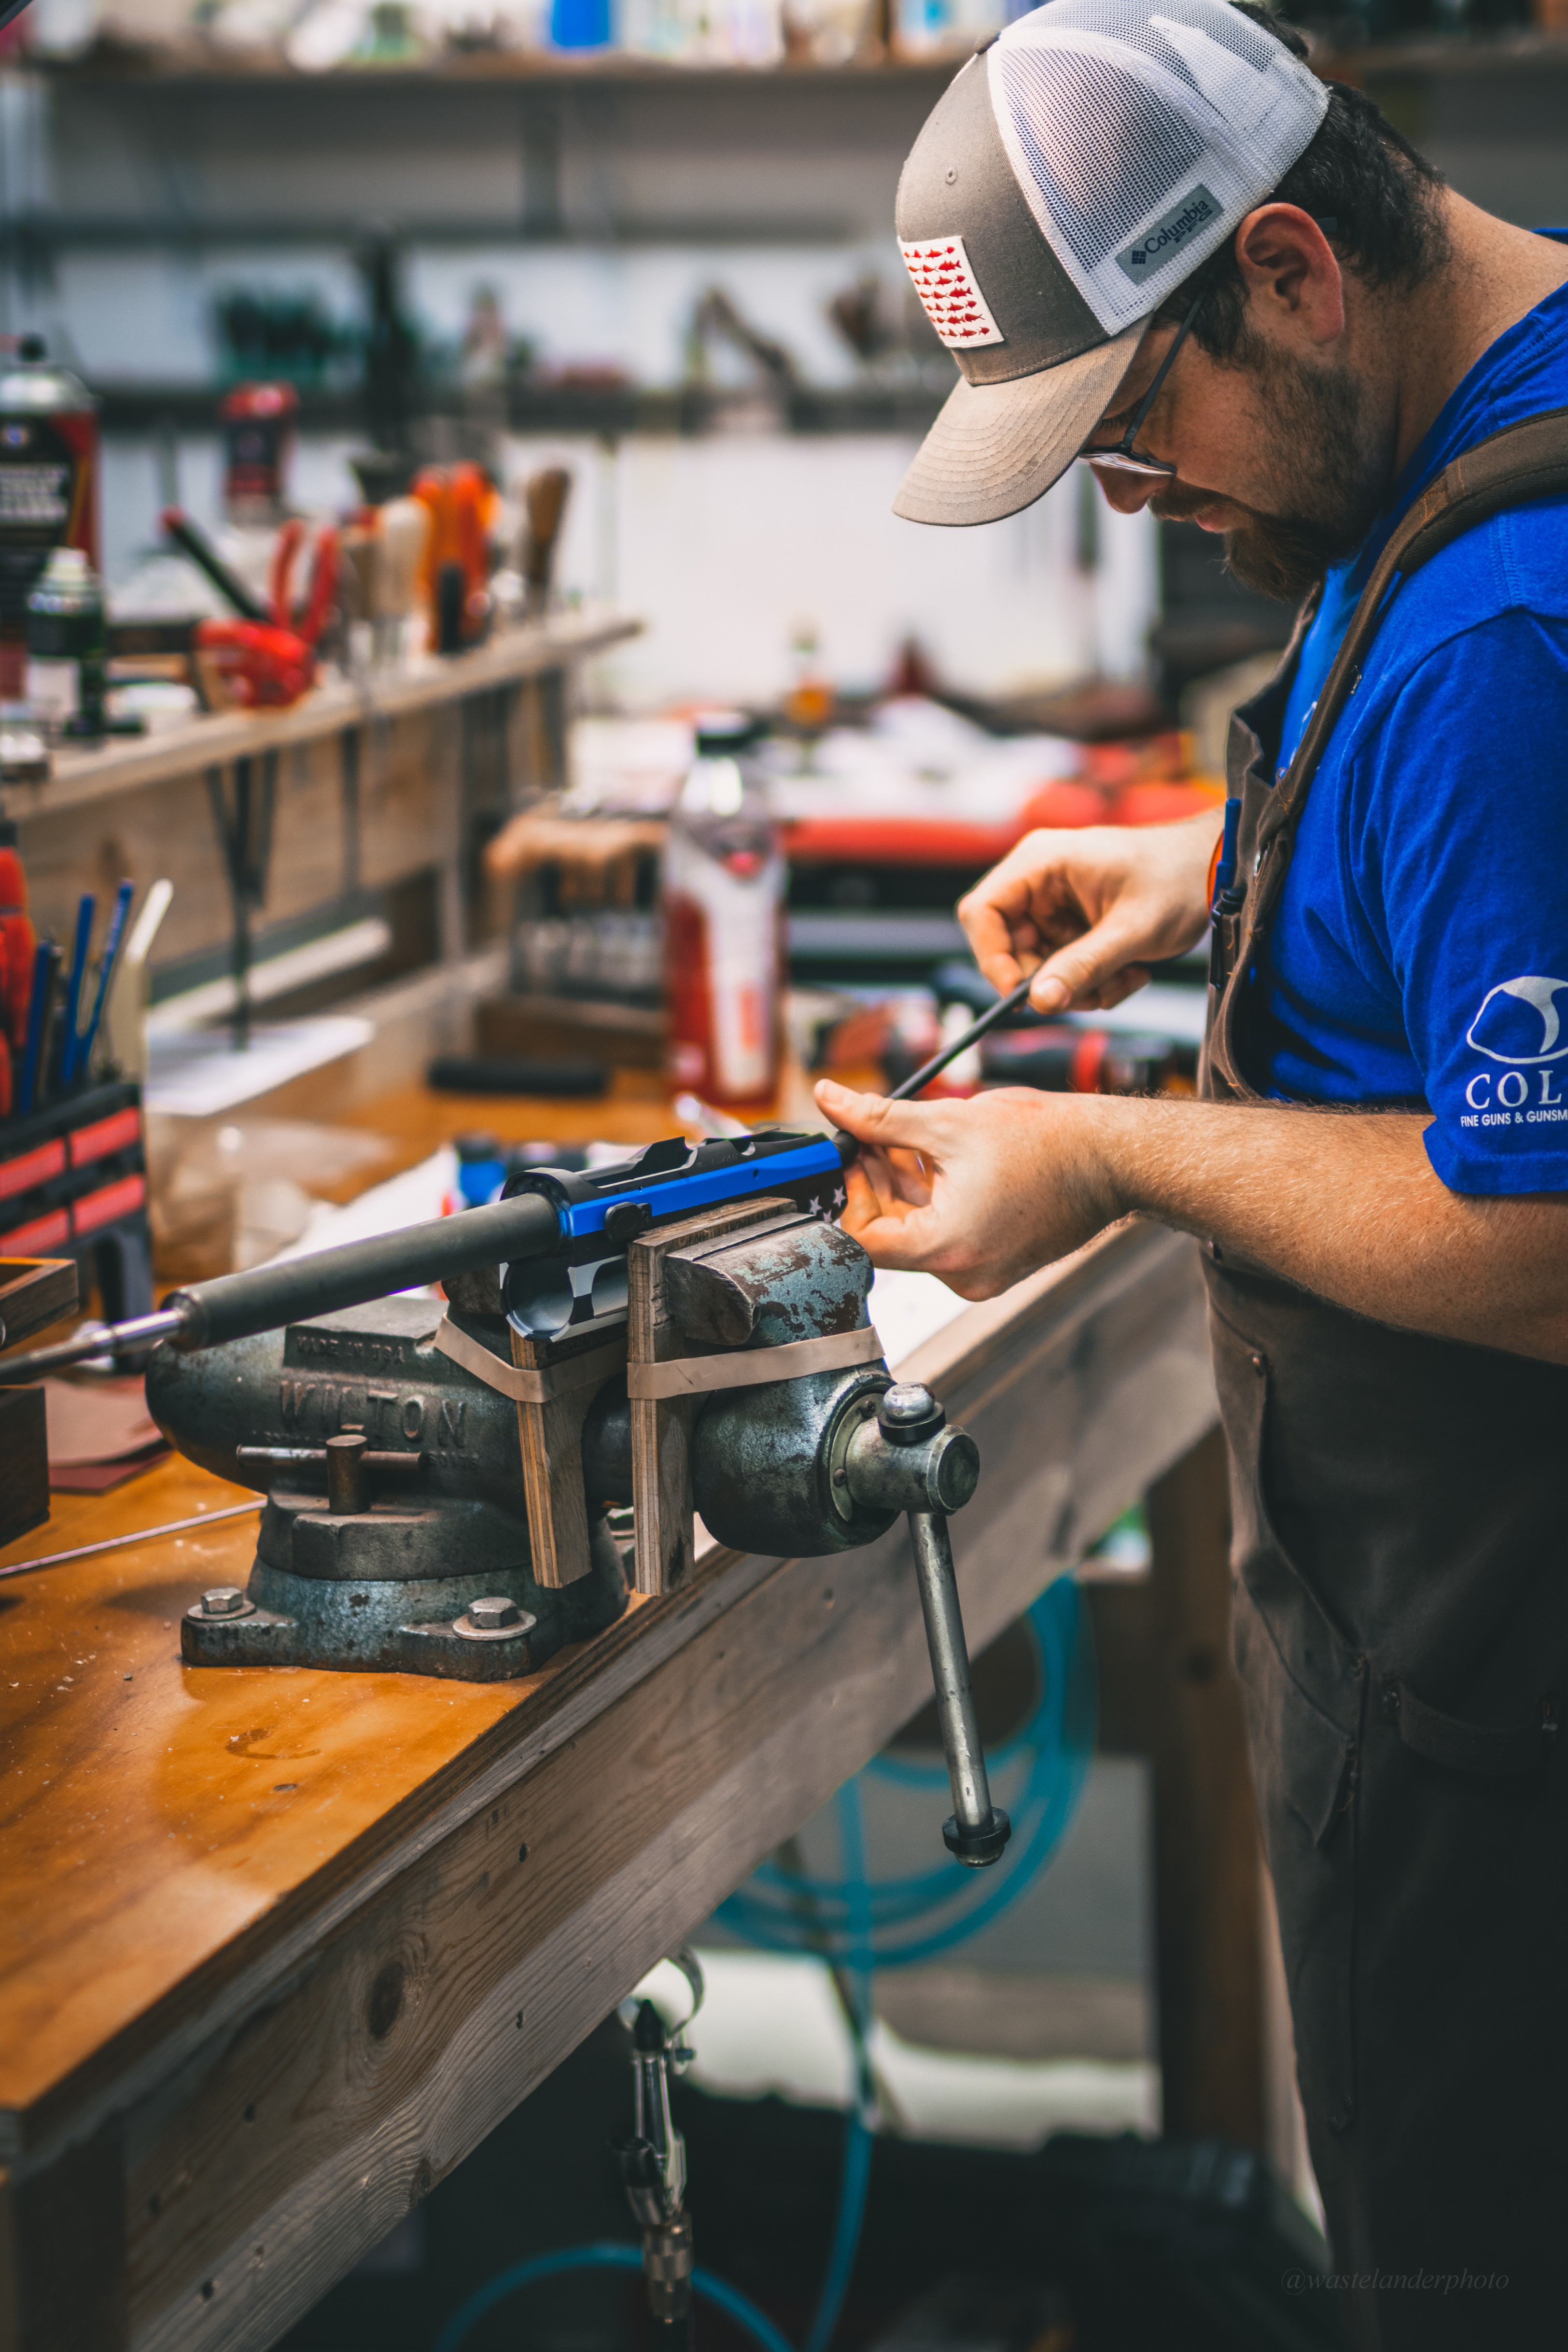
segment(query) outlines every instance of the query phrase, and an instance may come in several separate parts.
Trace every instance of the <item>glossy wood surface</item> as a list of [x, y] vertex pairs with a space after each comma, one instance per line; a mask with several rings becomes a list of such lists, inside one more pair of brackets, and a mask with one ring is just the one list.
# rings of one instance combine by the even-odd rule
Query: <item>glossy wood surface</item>
[[[247, 1580], [257, 1524], [246, 1517], [0, 1582], [0, 2111], [29, 2111], [204, 1964], [378, 1823], [569, 1660], [552, 1661], [542, 1675], [488, 1687], [407, 1675], [186, 1668], [179, 1655], [179, 1615], [208, 1584]], [[414, 1085], [367, 1106], [359, 1122], [391, 1137], [410, 1162], [464, 1129], [488, 1127], [508, 1139], [649, 1141], [673, 1129], [665, 1090], [652, 1076], [624, 1074], [605, 1099], [443, 1097]], [[49, 1522], [0, 1551], [0, 1567], [249, 1499], [249, 1495], [174, 1456], [103, 1496], [54, 1496]]]
[[[185, 1595], [243, 1567], [249, 1543], [219, 1528], [39, 1573], [53, 1598], [5, 1612], [27, 1696], [4, 1903], [15, 1906], [9, 1993], [0, 1993], [1, 2091], [27, 2104], [0, 2108], [0, 2347], [62, 2352], [262, 2352], [566, 2055], [649, 1966], [891, 1737], [929, 1695], [930, 1673], [903, 1529], [846, 1559], [783, 1561], [706, 1549], [681, 1591], [632, 1602], [619, 1622], [527, 1684], [483, 1688], [385, 1677], [184, 1670], [173, 1644]], [[1214, 1422], [1201, 1280], [1190, 1243], [1132, 1225], [958, 1319], [904, 1360], [977, 1437], [987, 1475], [953, 1531], [966, 1624], [978, 1650]], [[139, 1520], [233, 1491], [172, 1465], [122, 1493]], [[59, 1512], [57, 1529], [89, 1537], [109, 1507], [78, 1501]]]
[[[5, 1759], [0, 1813], [0, 2106], [26, 2111], [204, 1961], [381, 1819], [480, 1732], [522, 1701], [539, 1680], [482, 1686], [400, 1675], [187, 1668], [179, 1658], [179, 1614], [210, 1583], [246, 1581], [254, 1551], [257, 1522], [250, 1517], [89, 1558], [0, 1585], [0, 1716]], [[174, 1457], [106, 1497], [57, 1496], [49, 1524], [0, 1553], [0, 1564], [247, 1499], [246, 1494]]]

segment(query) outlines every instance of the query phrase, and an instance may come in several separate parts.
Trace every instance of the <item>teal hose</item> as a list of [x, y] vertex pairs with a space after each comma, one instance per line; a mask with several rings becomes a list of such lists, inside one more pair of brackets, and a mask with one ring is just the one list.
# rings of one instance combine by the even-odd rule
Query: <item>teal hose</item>
[[[539, 2255], [512, 2266], [475, 2292], [448, 2321], [437, 2339], [434, 2352], [455, 2352], [483, 2317], [519, 2289], [552, 2277], [595, 2269], [643, 2272], [641, 2249], [604, 2241]], [[699, 2267], [692, 2273], [693, 2292], [735, 2320], [764, 2352], [793, 2352], [793, 2347], [762, 2311], [736, 2289]]]
[[[1035, 1602], [1026, 1618], [1041, 1660], [1042, 1699], [1030, 1724], [992, 1759], [1005, 1769], [1016, 1758], [1025, 1766], [1025, 1790], [1016, 1815], [1024, 1830], [996, 1882], [956, 1917], [931, 1926], [931, 1914], [968, 1889], [966, 1875], [945, 1868], [901, 1881], [873, 1883], [867, 1869], [858, 1776], [837, 1796], [844, 1875], [838, 1881], [803, 1879], [765, 1865], [717, 1915], [747, 1940], [774, 1948], [798, 1949], [806, 1942], [794, 1907], [803, 1892], [817, 1915], [852, 1990], [850, 2027], [857, 2073], [832, 2248], [805, 2352], [828, 2352], [850, 2284], [864, 2221], [874, 2143], [871, 2117], [874, 2097], [868, 2048], [873, 1968], [912, 1964], [966, 1939], [1015, 1902], [1051, 1858], [1075, 1811], [1094, 1744], [1095, 1664], [1087, 1612], [1074, 1580], [1062, 1578]], [[530, 2258], [476, 2290], [442, 2330], [434, 2352], [455, 2352], [480, 2319], [511, 2294], [537, 2281], [594, 2268], [641, 2272], [643, 2257], [636, 2247], [605, 2242]], [[700, 2267], [691, 2274], [694, 2293], [735, 2320], [764, 2352], [795, 2352], [776, 2326], [741, 2292]], [[883, 1757], [869, 1769], [888, 1779], [936, 1790], [946, 1787], [945, 1769]], [[787, 1910], [777, 1899], [787, 1889]]]
[[849, 1890], [849, 1949], [847, 1966], [853, 2002], [850, 2027], [857, 2068], [856, 2101], [849, 2116], [839, 2200], [832, 2250], [805, 2352], [827, 2352], [846, 2298], [859, 2245], [868, 2188], [874, 2137], [869, 2119], [875, 2095], [867, 2040], [872, 1999], [869, 1895], [858, 1780], [854, 1779], [839, 1790], [837, 1799], [845, 1874]]
[[[746, 1943], [776, 1950], [823, 1950], [848, 1969], [856, 1967], [856, 1906], [868, 1903], [869, 1960], [878, 1969], [914, 1966], [944, 1953], [988, 1926], [1017, 1901], [1053, 1857], [1077, 1810], [1094, 1747], [1097, 1675], [1089, 1616], [1074, 1579], [1063, 1576], [1037, 1599], [1024, 1619], [1039, 1657], [1041, 1696], [1031, 1721], [989, 1758], [994, 1783], [1000, 1778], [1014, 1823], [1013, 1843], [994, 1872], [955, 1871], [951, 1862], [900, 1878], [858, 1883], [847, 1860], [838, 1879], [797, 1874], [768, 1862], [716, 1912], [720, 1921]], [[945, 1795], [946, 1765], [883, 1755], [866, 1769], [875, 1778]], [[802, 1926], [803, 1896], [814, 1916], [810, 1930]]]

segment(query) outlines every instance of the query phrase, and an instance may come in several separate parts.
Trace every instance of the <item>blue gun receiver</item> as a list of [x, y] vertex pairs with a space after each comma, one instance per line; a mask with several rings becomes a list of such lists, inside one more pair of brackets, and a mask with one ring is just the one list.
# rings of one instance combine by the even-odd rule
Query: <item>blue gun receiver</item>
[[507, 1270], [502, 1291], [508, 1318], [519, 1332], [534, 1339], [552, 1339], [607, 1327], [625, 1318], [627, 1303], [626, 1249], [638, 1234], [702, 1210], [754, 1196], [782, 1196], [829, 1220], [845, 1206], [844, 1160], [838, 1144], [827, 1136], [769, 1127], [742, 1137], [706, 1140], [693, 1147], [679, 1137], [659, 1140], [626, 1160], [583, 1171], [531, 1168], [510, 1178], [501, 1198], [536, 1192], [552, 1202], [561, 1222], [561, 1246], [548, 1255], [513, 1262]]

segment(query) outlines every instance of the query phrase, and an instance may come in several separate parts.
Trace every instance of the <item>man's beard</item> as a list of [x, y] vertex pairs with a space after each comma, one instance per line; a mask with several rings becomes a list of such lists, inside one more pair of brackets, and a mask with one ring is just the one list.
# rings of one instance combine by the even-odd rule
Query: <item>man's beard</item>
[[[1223, 534], [1226, 565], [1241, 583], [1281, 602], [1298, 603], [1322, 580], [1329, 567], [1351, 557], [1369, 533], [1390, 487], [1391, 452], [1374, 443], [1366, 427], [1361, 379], [1346, 365], [1320, 370], [1271, 349], [1258, 338], [1237, 357], [1258, 383], [1261, 422], [1281, 460], [1282, 511], [1242, 508], [1249, 520]], [[1153, 504], [1161, 519], [1184, 520], [1215, 502], [1214, 495], [1178, 484]]]

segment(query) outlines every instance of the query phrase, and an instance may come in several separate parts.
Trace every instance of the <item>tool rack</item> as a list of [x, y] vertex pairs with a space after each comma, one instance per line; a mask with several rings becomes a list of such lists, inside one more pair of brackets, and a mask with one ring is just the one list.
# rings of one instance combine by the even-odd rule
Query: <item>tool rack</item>
[[0, 1120], [0, 1257], [70, 1256], [76, 1260], [84, 1297], [93, 1276], [106, 1319], [118, 1320], [150, 1313], [153, 1301], [141, 1088], [130, 1080], [84, 1087], [27, 1116]]

